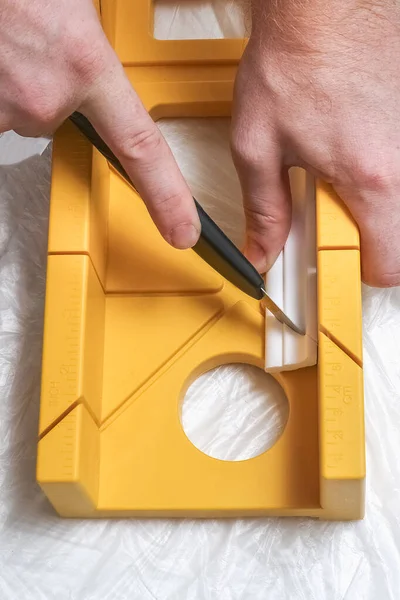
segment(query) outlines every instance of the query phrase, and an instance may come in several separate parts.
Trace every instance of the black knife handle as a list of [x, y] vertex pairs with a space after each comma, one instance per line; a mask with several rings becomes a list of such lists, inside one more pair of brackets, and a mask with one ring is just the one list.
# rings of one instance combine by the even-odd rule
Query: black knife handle
[[237, 287], [250, 296], [257, 299], [263, 298], [264, 294], [262, 290], [264, 283], [263, 279], [258, 272], [242, 253], [208, 215], [197, 201], [195, 201], [201, 225], [201, 235], [193, 250], [217, 271]]

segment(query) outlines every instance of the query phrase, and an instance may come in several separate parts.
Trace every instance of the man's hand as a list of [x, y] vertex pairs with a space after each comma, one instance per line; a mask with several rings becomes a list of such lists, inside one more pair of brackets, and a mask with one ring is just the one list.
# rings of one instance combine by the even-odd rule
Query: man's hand
[[124, 73], [123, 69], [102, 30], [92, 0], [0, 0], [0, 132], [13, 129], [22, 135], [35, 136], [52, 133], [73, 111], [78, 110], [86, 116], [118, 157], [138, 189], [160, 231], [168, 241], [179, 249], [195, 245], [200, 229], [197, 213], [189, 190], [162, 135], [144, 108]]
[[267, 0], [253, 0], [253, 31], [237, 77], [233, 118], [232, 143], [234, 158], [242, 185], [247, 223], [247, 255], [262, 272], [273, 264], [285, 241], [290, 227], [290, 197], [288, 185], [288, 167], [301, 166], [332, 184], [357, 221], [361, 234], [362, 270], [364, 282], [378, 286], [400, 285], [400, 4], [386, 0]]

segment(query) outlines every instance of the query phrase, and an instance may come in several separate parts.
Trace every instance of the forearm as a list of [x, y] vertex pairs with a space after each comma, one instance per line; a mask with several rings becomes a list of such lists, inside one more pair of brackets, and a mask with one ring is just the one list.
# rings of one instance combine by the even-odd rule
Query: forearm
[[340, 37], [340, 48], [345, 48], [347, 44], [353, 47], [354, 43], [370, 46], [380, 42], [383, 30], [382, 22], [384, 22], [385, 36], [399, 37], [399, 21], [400, 5], [396, 0], [252, 0], [252, 37], [272, 47], [281, 49], [286, 52], [299, 51], [303, 52], [319, 50], [331, 52], [337, 44], [337, 38]]

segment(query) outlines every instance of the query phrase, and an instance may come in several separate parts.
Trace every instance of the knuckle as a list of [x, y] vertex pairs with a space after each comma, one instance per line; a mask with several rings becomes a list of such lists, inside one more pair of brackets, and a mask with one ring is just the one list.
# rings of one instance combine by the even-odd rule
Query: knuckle
[[168, 212], [166, 213], [175, 212], [182, 207], [182, 195], [178, 193], [164, 193], [158, 195], [158, 199], [154, 203], [155, 208], [160, 212]]
[[79, 38], [72, 43], [69, 48], [69, 59], [76, 77], [87, 85], [94, 83], [105, 70], [107, 62], [107, 57], [101, 45], [96, 41], [91, 42], [87, 40]]
[[110, 59], [111, 54], [109, 45], [97, 19], [89, 19], [83, 20], [78, 23], [73, 18], [70, 22], [66, 23], [62, 41], [67, 67], [78, 80], [87, 84], [93, 83], [103, 72]]
[[120, 151], [123, 159], [130, 161], [139, 162], [151, 158], [155, 158], [155, 154], [161, 149], [162, 143], [162, 137], [156, 126], [152, 126], [152, 127], [140, 130], [136, 132], [125, 135], [124, 136], [120, 146]]
[[15, 94], [15, 98], [13, 104], [15, 112], [24, 125], [31, 127], [32, 125], [36, 128], [49, 133], [48, 128], [54, 125], [70, 100], [70, 96], [66, 87], [60, 76], [50, 72], [46, 74], [35, 74], [35, 77], [29, 76], [25, 73], [21, 76], [16, 75], [13, 82], [13, 87]]
[[288, 222], [288, 215], [286, 211], [271, 207], [265, 207], [263, 210], [255, 208], [250, 208], [246, 207], [245, 210], [246, 221], [249, 228], [258, 233], [263, 233], [268, 230], [275, 229], [281, 230], [283, 226], [286, 229]]
[[29, 121], [34, 123], [40, 127], [45, 131], [47, 127], [52, 126], [57, 120], [62, 110], [62, 105], [54, 98], [48, 97], [52, 94], [31, 94], [30, 97], [25, 97], [24, 102], [23, 111]]
[[246, 167], [251, 166], [257, 166], [263, 163], [263, 159], [262, 153], [257, 142], [252, 135], [248, 133], [244, 134], [243, 132], [240, 133], [234, 132], [231, 141], [231, 149], [234, 160], [239, 166], [242, 165]]
[[374, 156], [369, 155], [353, 161], [354, 167], [353, 171], [354, 175], [355, 183], [359, 188], [384, 195], [388, 190], [392, 188], [394, 183], [398, 183], [400, 178], [399, 167], [393, 163], [392, 159], [385, 159], [378, 155]]
[[386, 288], [395, 287], [400, 285], [400, 272], [389, 273], [385, 272], [377, 272], [375, 273], [369, 273], [363, 274], [363, 281], [368, 285], [373, 286], [371, 287]]

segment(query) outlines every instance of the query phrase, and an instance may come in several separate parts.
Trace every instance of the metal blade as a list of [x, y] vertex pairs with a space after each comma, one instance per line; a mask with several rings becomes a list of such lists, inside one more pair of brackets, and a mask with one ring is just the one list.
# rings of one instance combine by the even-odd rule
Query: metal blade
[[273, 301], [268, 295], [264, 288], [261, 288], [262, 293], [263, 292], [264, 296], [261, 301], [263, 307], [269, 310], [280, 323], [286, 325], [290, 328], [295, 332], [301, 335], [305, 335], [305, 331], [304, 331], [294, 324], [285, 314]]

